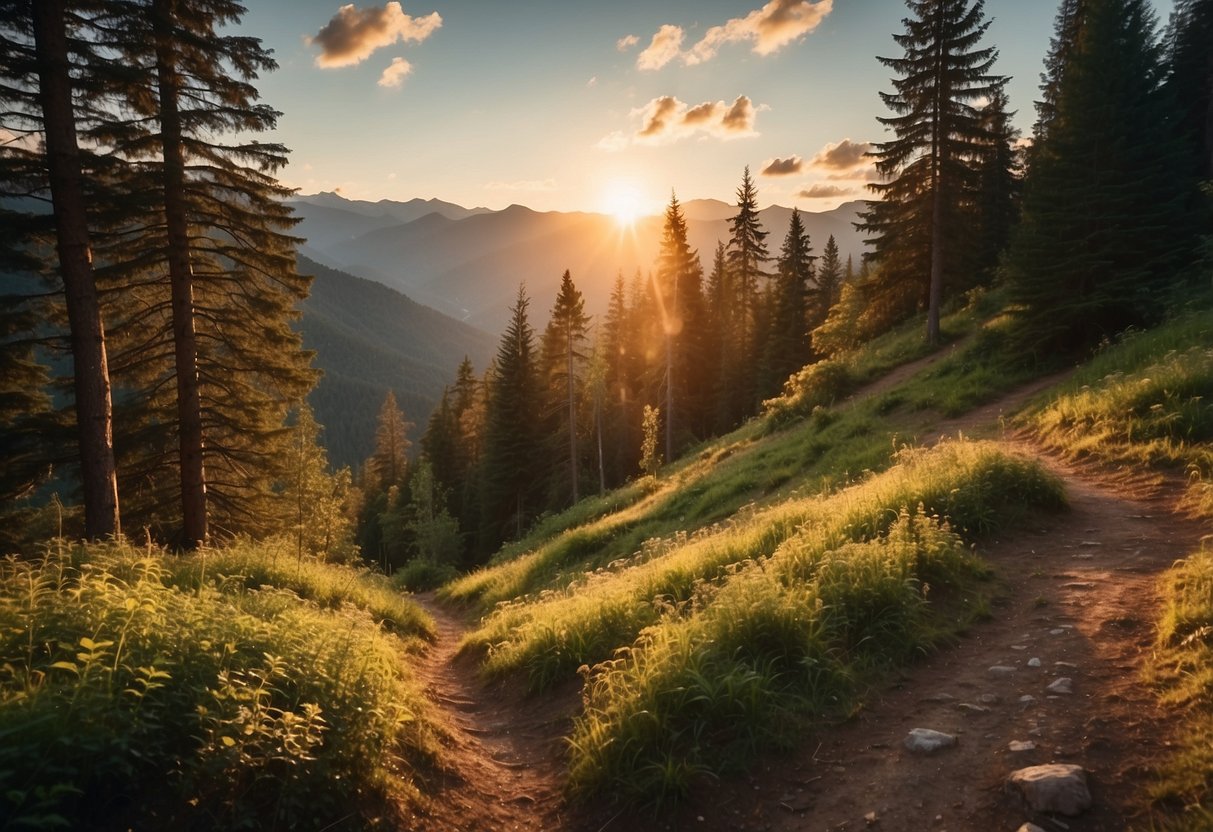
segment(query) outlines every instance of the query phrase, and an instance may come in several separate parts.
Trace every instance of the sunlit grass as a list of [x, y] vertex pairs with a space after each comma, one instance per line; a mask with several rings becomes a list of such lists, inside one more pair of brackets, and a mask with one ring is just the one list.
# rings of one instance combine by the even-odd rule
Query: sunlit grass
[[[376, 817], [389, 817], [393, 799], [418, 799], [411, 767], [436, 763], [439, 750], [424, 697], [407, 673], [403, 655], [430, 626], [423, 614], [388, 602], [381, 586], [353, 570], [319, 564], [294, 565], [250, 545], [205, 555], [182, 558], [123, 545], [56, 546], [40, 561], [0, 561], [0, 813], [16, 828], [320, 828], [346, 818], [367, 826]], [[376, 621], [390, 622], [397, 636], [385, 631]], [[296, 574], [276, 584], [283, 568]]]
[[1213, 360], [1213, 310], [1190, 314], [1148, 332], [1135, 333], [1100, 353], [1049, 400], [1028, 413], [1022, 421], [1047, 444], [1068, 455], [1115, 463], [1168, 466], [1183, 471], [1189, 481], [1187, 505], [1202, 516], [1213, 517]]

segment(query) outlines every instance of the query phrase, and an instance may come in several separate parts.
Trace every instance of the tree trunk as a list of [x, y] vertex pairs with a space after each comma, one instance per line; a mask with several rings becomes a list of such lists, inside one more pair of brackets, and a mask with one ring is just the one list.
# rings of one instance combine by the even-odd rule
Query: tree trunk
[[72, 100], [66, 32], [64, 0], [36, 0], [32, 3], [35, 45], [39, 79], [39, 98], [44, 120], [47, 163], [57, 237], [57, 249], [64, 290], [74, 368], [74, 388], [85, 517], [85, 535], [92, 540], [120, 534], [120, 519], [112, 436], [112, 404], [104, 331], [92, 266], [92, 258]]
[[575, 391], [573, 327], [570, 321], [567, 336], [567, 377], [569, 424], [569, 445], [572, 492], [572, 501], [575, 505], [579, 500], [579, 492], [577, 456]]
[[152, 0], [163, 156], [164, 207], [168, 242], [167, 258], [170, 282], [177, 394], [183, 545], [190, 550], [206, 542], [207, 536], [207, 506], [200, 387], [197, 359], [197, 341], [194, 316], [193, 279], [185, 195], [186, 176], [181, 122], [178, 107], [181, 82], [178, 75], [172, 28], [175, 11], [174, 0]]

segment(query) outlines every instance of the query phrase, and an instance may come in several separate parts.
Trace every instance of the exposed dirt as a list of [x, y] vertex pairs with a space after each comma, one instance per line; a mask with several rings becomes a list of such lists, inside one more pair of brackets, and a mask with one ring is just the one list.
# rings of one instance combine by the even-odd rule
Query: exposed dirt
[[[477, 678], [474, 661], [454, 656], [465, 623], [429, 598], [420, 599], [439, 622], [439, 638], [419, 670], [436, 704], [447, 713], [452, 729], [450, 756], [455, 774], [430, 787], [434, 809], [415, 826], [427, 830], [618, 830], [641, 829], [751, 830], [1015, 830], [1026, 820], [1051, 830], [1118, 830], [1149, 825], [1133, 815], [1152, 765], [1164, 755], [1174, 729], [1140, 678], [1154, 640], [1158, 575], [1192, 550], [1209, 528], [1173, 512], [1179, 487], [1153, 476], [1077, 467], [1047, 456], [1022, 438], [1006, 437], [1019, 451], [1039, 457], [1065, 481], [1071, 509], [1054, 516], [1038, 516], [1015, 533], [978, 547], [996, 572], [999, 597], [990, 620], [975, 626], [958, 644], [925, 657], [886, 688], [872, 691], [865, 708], [847, 723], [810, 736], [791, 753], [769, 756], [747, 776], [706, 786], [679, 813], [661, 818], [570, 810], [561, 796], [563, 737], [580, 702], [573, 687], [530, 700], [516, 689], [486, 686]], [[1048, 762], [1076, 763], [1088, 770], [1095, 806], [1079, 818], [1034, 817], [1020, 799], [1004, 790], [1005, 777], [1016, 768]], [[938, 426], [933, 435], [992, 431], [999, 418], [1056, 380], [1054, 376], [1023, 388], [967, 416]], [[958, 745], [926, 756], [909, 753], [901, 743], [915, 726], [956, 734]], [[1072, 694], [1050, 694], [1046, 686], [1061, 676], [1072, 679]], [[1033, 741], [1034, 750], [1010, 751], [1010, 741]]]

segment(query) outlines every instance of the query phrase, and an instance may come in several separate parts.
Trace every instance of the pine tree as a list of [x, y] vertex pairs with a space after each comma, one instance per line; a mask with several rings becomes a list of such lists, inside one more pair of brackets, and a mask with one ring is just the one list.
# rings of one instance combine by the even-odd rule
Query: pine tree
[[770, 324], [768, 328], [763, 365], [763, 376], [760, 394], [765, 398], [778, 393], [786, 379], [810, 361], [810, 348], [808, 332], [810, 284], [814, 277], [812, 249], [809, 236], [803, 225], [798, 209], [793, 209], [788, 228], [777, 263], [777, 271], [772, 292]]
[[[839, 250], [834, 236], [830, 235], [823, 250], [823, 254], [816, 271], [816, 282], [815, 295], [809, 317], [809, 328], [814, 329], [823, 322], [838, 299], [844, 275]], [[848, 270], [850, 267], [850, 257], [848, 257]]]
[[584, 310], [584, 299], [572, 280], [570, 273], [567, 269], [562, 276], [561, 283], [543, 339], [543, 360], [546, 373], [547, 393], [555, 415], [556, 435], [562, 435], [566, 446], [568, 479], [561, 478], [568, 484], [573, 504], [580, 500], [578, 435], [579, 431], [578, 403], [582, 397], [584, 377], [583, 366], [588, 358], [585, 348], [589, 319]]
[[399, 407], [393, 391], [389, 390], [379, 410], [375, 439], [375, 450], [366, 463], [372, 489], [379, 491], [385, 491], [394, 486], [403, 486], [407, 478], [408, 460], [408, 451], [412, 444], [406, 436], [412, 424], [408, 422]]
[[638, 414], [632, 416], [636, 405], [635, 387], [632, 369], [635, 363], [632, 354], [632, 325], [624, 279], [621, 272], [617, 277], [611, 294], [603, 324], [601, 336], [605, 365], [606, 408], [604, 414], [604, 440], [607, 447], [607, 481], [612, 486], [621, 484], [632, 470], [632, 462], [639, 453], [639, 439], [632, 423], [639, 423]]
[[490, 554], [509, 536], [520, 537], [527, 524], [540, 510], [539, 491], [543, 469], [543, 439], [540, 431], [542, 394], [533, 332], [527, 313], [529, 302], [524, 286], [520, 286], [508, 326], [501, 339], [488, 391], [482, 473], [481, 526], [477, 551], [482, 557]]
[[655, 278], [655, 293], [662, 345], [665, 428], [665, 456], [674, 459], [676, 430], [695, 430], [695, 416], [702, 410], [703, 377], [699, 371], [703, 325], [702, 268], [697, 251], [689, 246], [687, 224], [675, 194], [671, 193], [671, 198], [666, 210]]
[[737, 191], [737, 213], [730, 221], [730, 238], [726, 247], [729, 296], [722, 302], [736, 305], [732, 314], [731, 337], [722, 354], [721, 375], [717, 383], [717, 394], [727, 397], [725, 422], [730, 426], [739, 422], [757, 405], [759, 396], [756, 385], [755, 370], [761, 358], [761, 342], [758, 323], [762, 297], [760, 280], [768, 276], [763, 267], [770, 259], [765, 241], [767, 233], [761, 226], [758, 215], [757, 194], [747, 165], [744, 171], [742, 184]]
[[121, 533], [112, 423], [112, 397], [106, 337], [93, 264], [93, 251], [86, 199], [85, 153], [80, 148], [76, 122], [84, 120], [76, 102], [85, 100], [72, 77], [88, 36], [76, 37], [76, 31], [85, 27], [69, 13], [63, 0], [11, 1], [0, 5], [0, 58], [0, 100], [6, 128], [16, 128], [28, 136], [41, 134], [42, 148], [32, 152], [16, 142], [5, 142], [0, 154], [0, 193], [49, 195], [53, 219], [53, 238], [68, 323], [73, 369], [73, 388], [80, 480], [84, 503], [86, 537], [96, 539]]
[[896, 138], [876, 145], [873, 155], [883, 181], [870, 187], [883, 198], [869, 204], [858, 227], [872, 235], [870, 257], [882, 265], [869, 304], [884, 323], [891, 323], [920, 307], [927, 309], [927, 340], [932, 344], [939, 343], [939, 317], [945, 285], [955, 281], [967, 265], [960, 241], [964, 232], [966, 203], [979, 186], [979, 147], [988, 139], [975, 103], [999, 93], [1007, 79], [989, 73], [997, 56], [995, 48], [977, 48], [989, 25], [984, 19], [984, 0], [905, 0], [913, 16], [904, 20], [906, 32], [892, 37], [906, 51], [902, 57], [877, 59], [896, 73], [893, 93], [881, 93], [882, 100], [895, 116], [877, 118]]
[[1166, 100], [1160, 92], [1161, 71], [1152, 15], [1142, 0], [1086, 0], [1081, 21], [1061, 51], [1065, 57], [1056, 94], [1056, 113], [1048, 129], [1047, 138], [1033, 153], [1023, 200], [1023, 216], [1007, 259], [1013, 298], [1021, 309], [1021, 336], [1025, 347], [1038, 354], [1089, 345], [1128, 326], [1149, 321], [1158, 308], [1162, 291], [1185, 252], [1183, 240], [1185, 189], [1181, 174], [1183, 153], [1170, 130]]
[[741, 368], [736, 351], [739, 340], [739, 311], [736, 304], [734, 286], [728, 266], [725, 244], [718, 241], [706, 293], [708, 331], [711, 335], [705, 356], [709, 367], [713, 370], [713, 384], [710, 401], [712, 433], [723, 433], [735, 426], [741, 417], [741, 412], [737, 405], [737, 396], [733, 385]]
[[1179, 109], [1179, 117], [1176, 122], [1177, 133], [1190, 149], [1190, 175], [1202, 180], [1213, 181], [1213, 0], [1177, 0], [1169, 26], [1167, 63], [1168, 75], [1166, 86], [1173, 102]]
[[310, 407], [305, 404], [300, 406], [292, 432], [291, 472], [285, 483], [283, 499], [291, 508], [292, 524], [287, 530], [293, 537], [298, 558], [313, 556], [324, 560], [344, 562], [353, 559], [354, 549], [349, 510], [353, 478], [348, 467], [335, 472], [330, 471], [327, 453], [320, 441], [321, 430]]
[[[979, 176], [975, 198], [976, 230], [969, 235], [973, 249], [971, 261], [974, 269], [974, 284], [991, 282], [1000, 257], [1009, 243], [1012, 230], [1017, 222], [1021, 187], [1021, 168], [1019, 156], [1015, 146], [1019, 134], [1010, 121], [1014, 114], [1007, 111], [1008, 101], [1004, 90], [999, 88], [980, 111], [980, 119], [985, 138], [980, 147], [978, 158]], [[964, 288], [962, 281], [957, 288]]]
[[1035, 102], [1037, 118], [1033, 128], [1033, 153], [1047, 141], [1052, 126], [1057, 116], [1057, 110], [1063, 76], [1071, 49], [1077, 41], [1077, 34], [1082, 24], [1085, 13], [1086, 0], [1062, 0], [1054, 20], [1054, 30], [1046, 57], [1044, 70], [1041, 74], [1041, 99]]

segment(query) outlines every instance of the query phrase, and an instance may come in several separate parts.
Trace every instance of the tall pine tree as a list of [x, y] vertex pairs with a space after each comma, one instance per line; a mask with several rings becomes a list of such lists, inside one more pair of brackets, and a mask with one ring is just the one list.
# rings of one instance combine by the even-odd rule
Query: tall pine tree
[[905, 32], [892, 37], [905, 50], [902, 57], [877, 59], [896, 73], [893, 93], [881, 93], [882, 100], [895, 115], [877, 119], [895, 134], [892, 140], [877, 144], [873, 156], [883, 181], [870, 186], [882, 199], [868, 204], [859, 227], [870, 234], [871, 256], [879, 265], [869, 303], [887, 324], [921, 307], [927, 310], [927, 340], [934, 345], [940, 339], [939, 318], [945, 284], [957, 280], [967, 265], [963, 243], [968, 205], [979, 184], [978, 156], [988, 135], [976, 105], [1000, 92], [1007, 79], [990, 73], [998, 53], [992, 47], [978, 47], [989, 25], [984, 18], [984, 0], [905, 0], [912, 16], [904, 20]]
[[[555, 429], [553, 435], [562, 437], [567, 475], [555, 479], [568, 487], [556, 489], [558, 493], [568, 494], [574, 504], [580, 499], [578, 404], [583, 395], [584, 367], [588, 357], [586, 347], [589, 318], [585, 313], [583, 296], [573, 282], [568, 269], [563, 274], [557, 296], [543, 338], [543, 364], [545, 372], [546, 394]], [[557, 500], [562, 505], [566, 500]]]

